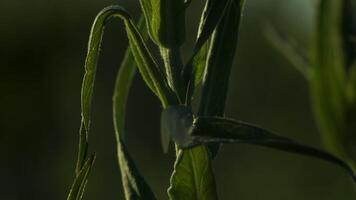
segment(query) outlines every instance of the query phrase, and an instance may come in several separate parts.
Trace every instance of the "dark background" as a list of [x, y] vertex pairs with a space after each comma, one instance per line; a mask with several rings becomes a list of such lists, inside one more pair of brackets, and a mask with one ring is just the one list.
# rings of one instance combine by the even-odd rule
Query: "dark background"
[[[9, 200], [38, 200], [45, 199], [58, 200], [65, 199], [73, 179], [77, 148], [78, 133], [80, 118], [80, 89], [88, 37], [92, 21], [99, 10], [108, 5], [115, 4], [124, 5], [137, 20], [139, 13], [138, 1], [126, 0], [0, 0], [0, 7], [0, 167], [0, 199]], [[270, 23], [296, 38], [302, 44], [307, 45], [313, 28], [314, 0], [248, 0], [241, 30], [240, 42], [230, 82], [230, 87], [226, 112], [227, 116], [254, 123], [315, 146], [321, 146], [311, 109], [306, 81], [269, 43], [264, 33], [266, 23]], [[356, 198], [356, 190], [351, 180], [342, 169], [318, 160], [248, 145], [225, 145], [214, 163], [219, 194], [221, 199], [256, 200], [313, 200], [317, 199], [330, 200], [340, 199], [349, 200]], [[85, 196], [85, 200], [104, 199], [123, 199], [119, 172], [116, 162], [114, 136], [111, 115], [111, 98], [116, 72], [122, 58], [127, 42], [122, 23], [114, 20], [107, 25], [96, 84], [93, 114], [93, 124], [90, 136], [90, 150], [98, 153], [95, 167], [91, 175]], [[173, 152], [166, 156], [161, 152], [159, 132], [159, 117], [161, 110], [158, 100], [149, 91], [137, 75], [130, 97], [128, 108], [127, 133], [128, 146], [138, 166], [160, 199], [167, 199], [166, 192], [174, 159]], [[197, 28], [198, 18], [203, 2], [194, 0], [190, 9], [187, 23], [189, 38], [183, 50], [185, 57], [189, 55]]]

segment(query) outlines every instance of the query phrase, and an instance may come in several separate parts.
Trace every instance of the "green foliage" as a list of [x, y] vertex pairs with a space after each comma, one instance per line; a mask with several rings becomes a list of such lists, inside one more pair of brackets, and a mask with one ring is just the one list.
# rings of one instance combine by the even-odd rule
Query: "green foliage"
[[310, 57], [305, 59], [303, 52], [298, 51], [297, 48], [278, 34], [270, 34], [275, 46], [281, 50], [286, 56], [305, 76], [309, 83], [315, 117], [317, 123], [325, 146], [331, 151], [343, 158], [347, 160], [356, 168], [356, 134], [355, 129], [356, 117], [355, 80], [356, 44], [352, 39], [356, 33], [356, 21], [355, 14], [356, 8], [355, 1], [349, 0], [321, 0], [317, 7], [317, 14], [314, 33], [311, 44]]
[[81, 200], [83, 197], [84, 192], [86, 184], [87, 184], [88, 178], [89, 175], [95, 160], [95, 155], [93, 155], [85, 162], [82, 168], [77, 175], [70, 190], [67, 200]]
[[206, 62], [206, 67], [202, 85], [201, 103], [199, 109], [199, 115], [223, 116], [228, 88], [230, 73], [237, 44], [238, 36], [237, 32], [239, 32], [240, 17], [242, 16], [243, 1], [234, 0], [229, 4], [224, 16], [219, 24], [216, 28], [211, 37], [209, 53]]
[[[88, 150], [88, 136], [90, 124], [90, 111], [94, 87], [96, 71], [105, 24], [109, 18], [117, 17], [123, 20], [126, 29], [129, 45], [117, 76], [113, 98], [113, 119], [117, 144], [117, 154], [126, 200], [142, 199], [147, 200], [155, 200], [155, 195], [139, 172], [124, 143], [125, 122], [127, 97], [137, 68], [143, 79], [152, 92], [160, 99], [163, 109], [161, 117], [161, 137], [164, 151], [168, 151], [171, 137], [176, 145], [176, 158], [168, 192], [169, 200], [214, 200], [218, 199], [212, 164], [213, 159], [217, 152], [217, 148], [220, 143], [246, 143], [309, 156], [321, 159], [340, 166], [347, 170], [356, 182], [353, 168], [343, 159], [350, 160], [350, 149], [354, 148], [355, 144], [345, 144], [350, 133], [354, 133], [356, 115], [355, 68], [354, 55], [348, 52], [355, 47], [346, 45], [350, 39], [344, 40], [345, 35], [352, 38], [355, 29], [342, 25], [343, 10], [353, 16], [341, 1], [323, 0], [320, 6], [320, 14], [317, 20], [317, 29], [310, 61], [310, 67], [296, 48], [275, 32], [271, 34], [276, 46], [286, 51], [290, 60], [308, 74], [320, 127], [326, 134], [326, 143], [337, 156], [327, 152], [278, 135], [253, 125], [224, 117], [225, 103], [228, 90], [228, 84], [238, 39], [238, 34], [245, 0], [207, 0], [202, 16], [193, 53], [186, 64], [182, 63], [180, 47], [185, 41], [185, 13], [191, 1], [177, 0], [140, 0], [143, 16], [137, 28], [127, 11], [119, 6], [111, 6], [102, 10], [95, 19], [90, 36], [82, 88], [82, 118], [79, 136], [79, 147], [75, 181], [67, 199], [82, 199], [88, 176], [94, 161], [94, 156], [87, 158]], [[149, 35], [158, 47], [164, 66], [160, 66], [155, 60], [146, 44]], [[198, 114], [192, 113], [191, 98], [200, 82], [202, 87]], [[345, 67], [345, 63], [351, 63], [351, 66]], [[349, 70], [351, 75], [347, 77]]]
[[184, 200], [182, 199], [197, 200], [203, 199], [210, 200], [214, 200], [218, 199], [217, 194], [215, 187], [215, 182], [212, 168], [211, 159], [209, 152], [207, 147], [203, 146], [199, 146], [194, 148], [185, 150], [180, 150], [178, 151], [173, 173], [171, 179], [171, 185], [168, 191], [169, 199], [174, 200]]
[[[146, 182], [139, 172], [134, 163], [123, 141], [125, 123], [126, 105], [129, 92], [134, 76], [136, 72], [136, 64], [134, 61], [134, 57], [129, 47], [126, 51], [125, 55], [117, 75], [114, 91], [113, 100], [113, 121], [115, 130], [115, 134], [117, 142], [117, 151], [118, 161], [121, 173], [123, 186], [125, 194], [126, 199], [145, 199], [154, 200], [155, 196]], [[145, 41], [147, 38], [147, 32], [144, 28], [145, 24], [142, 16], [138, 25], [139, 29], [143, 31], [143, 37]]]
[[201, 81], [203, 77], [205, 70], [209, 49], [209, 39], [215, 28], [222, 18], [228, 5], [231, 0], [224, 0], [220, 1], [216, 0], [207, 0], [202, 14], [197, 35], [197, 39], [192, 56], [184, 68], [182, 74], [184, 83], [187, 88], [188, 86], [186, 100], [189, 101], [193, 92], [195, 86], [197, 86]]
[[356, 181], [356, 176], [353, 171], [351, 166], [341, 159], [325, 151], [309, 146], [300, 143], [288, 138], [277, 135], [267, 130], [248, 123], [221, 117], [208, 117], [204, 116], [198, 117], [194, 117], [190, 110], [183, 106], [177, 106], [175, 107], [170, 107], [163, 112], [163, 115], [166, 119], [166, 129], [180, 148], [191, 148], [201, 144], [220, 143], [242, 143], [262, 146], [284, 151], [318, 158], [334, 164], [338, 165], [347, 170], [354, 180]]
[[146, 18], [148, 29], [151, 37], [156, 44], [163, 47], [168, 48], [173, 48], [181, 46], [185, 40], [185, 11], [187, 7], [185, 0], [140, 0], [143, 12]]

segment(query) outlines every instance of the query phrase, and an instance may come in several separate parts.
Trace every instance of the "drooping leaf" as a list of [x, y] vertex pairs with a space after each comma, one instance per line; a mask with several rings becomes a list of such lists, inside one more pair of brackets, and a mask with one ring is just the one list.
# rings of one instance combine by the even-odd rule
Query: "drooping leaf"
[[95, 155], [92, 155], [84, 164], [82, 168], [76, 177], [70, 190], [67, 200], [81, 200], [83, 196], [86, 184], [87, 184], [89, 173], [90, 175], [90, 172], [95, 160]]
[[[184, 126], [182, 127], [169, 130], [187, 130], [187, 132], [181, 132], [177, 133], [173, 132], [169, 133], [180, 148], [192, 148], [201, 144], [220, 143], [241, 143], [257, 145], [271, 148], [321, 159], [344, 168], [352, 177], [356, 183], [356, 176], [353, 168], [345, 161], [323, 150], [302, 144], [286, 137], [277, 135], [269, 131], [247, 123], [230, 119], [218, 117], [198, 117], [189, 123], [181, 124], [179, 121], [193, 119], [189, 117], [186, 119], [180, 119], [175, 123], [171, 121], [171, 126]], [[181, 109], [177, 109], [175, 112], [180, 112]], [[186, 114], [182, 117], [190, 116]], [[174, 111], [170, 112], [174, 113]]]
[[118, 17], [124, 20], [125, 25], [129, 40], [131, 49], [141, 74], [146, 83], [151, 89], [160, 99], [163, 105], [167, 105], [173, 99], [171, 91], [162, 72], [151, 55], [142, 37], [138, 31], [129, 14], [121, 6], [109, 6], [101, 11], [96, 18], [92, 27], [88, 48], [87, 58], [85, 64], [85, 70], [86, 70], [83, 81], [82, 90], [82, 114], [85, 129], [88, 130], [90, 121], [89, 117], [90, 113], [91, 101], [93, 93], [95, 75], [96, 73], [96, 68], [99, 57], [100, 46], [106, 21], [111, 18]]
[[308, 80], [309, 80], [311, 71], [311, 65], [310, 60], [306, 54], [306, 50], [302, 48], [292, 39], [279, 31], [270, 25], [268, 25], [265, 30], [266, 30], [266, 35], [270, 42], [279, 52], [283, 54], [286, 59]]
[[[135, 199], [152, 200], [156, 198], [148, 185], [140, 174], [127, 150], [126, 146], [123, 142], [123, 138], [125, 130], [125, 123], [126, 105], [129, 92], [137, 67], [132, 53], [129, 47], [126, 51], [125, 55], [117, 75], [114, 91], [113, 100], [113, 121], [115, 130], [115, 134], [117, 142], [117, 151], [118, 161], [121, 173], [124, 192], [125, 192], [125, 198], [128, 200], [137, 200]], [[147, 38], [147, 31], [148, 30], [144, 29], [145, 24], [142, 16], [138, 26], [143, 34], [143, 39], [146, 40]]]
[[[211, 156], [209, 150], [204, 146], [199, 146], [192, 149], [186, 150], [177, 149], [177, 158], [174, 166], [174, 170], [170, 182], [171, 184], [168, 190], [169, 200], [183, 200], [187, 199], [192, 200], [198, 200], [202, 199], [207, 200], [216, 200], [217, 198], [216, 188], [211, 163]], [[167, 108], [162, 112], [161, 123], [162, 134], [167, 134], [168, 138], [174, 133], [174, 138], [177, 138], [185, 132], [191, 127], [192, 117], [191, 111], [186, 106], [172, 106]]]
[[126, 29], [128, 36], [131, 49], [141, 74], [148, 87], [159, 97], [164, 106], [176, 101], [175, 97], [169, 87], [164, 75], [156, 64], [147, 47], [142, 37], [136, 28], [128, 13], [121, 6], [109, 6], [101, 11], [97, 16], [91, 30], [87, 55], [85, 63], [85, 72], [82, 85], [81, 104], [82, 119], [80, 133], [79, 151], [76, 171], [79, 172], [84, 163], [87, 150], [88, 141], [88, 135], [90, 124], [90, 111], [94, 87], [97, 64], [99, 59], [100, 45], [101, 45], [105, 24], [107, 20], [114, 17], [118, 17], [124, 20]]

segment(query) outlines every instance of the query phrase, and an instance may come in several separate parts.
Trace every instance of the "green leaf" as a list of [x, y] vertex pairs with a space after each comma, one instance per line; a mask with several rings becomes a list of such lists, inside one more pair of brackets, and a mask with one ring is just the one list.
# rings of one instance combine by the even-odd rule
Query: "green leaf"
[[201, 144], [218, 143], [241, 143], [257, 145], [271, 148], [302, 155], [309, 156], [320, 159], [339, 166], [345, 169], [352, 177], [356, 183], [356, 176], [352, 167], [346, 162], [338, 157], [320, 149], [302, 144], [288, 138], [277, 135], [269, 131], [250, 124], [230, 119], [215, 117], [199, 117], [195, 119], [189, 132], [185, 132], [185, 136], [181, 136], [177, 139], [173, 136], [177, 134], [172, 133], [173, 138], [181, 148], [191, 148]]
[[223, 17], [225, 13], [225, 11], [228, 6], [229, 2], [236, 1], [234, 0], [207, 0], [206, 3], [202, 16], [198, 32], [197, 41], [195, 47], [195, 52], [197, 52], [204, 44], [208, 39], [220, 21]]
[[84, 164], [82, 168], [76, 177], [72, 186], [71, 187], [67, 200], [81, 200], [83, 196], [86, 184], [87, 184], [89, 173], [90, 175], [90, 172], [95, 160], [95, 155], [92, 155]]
[[[126, 105], [129, 92], [134, 76], [136, 72], [136, 64], [132, 53], [129, 47], [126, 51], [125, 55], [117, 75], [114, 91], [113, 100], [113, 121], [115, 130], [115, 134], [117, 142], [117, 151], [118, 161], [120, 168], [125, 196], [126, 200], [137, 200], [135, 199], [152, 200], [156, 198], [148, 185], [140, 174], [133, 161], [129, 154], [127, 149], [123, 142], [123, 137], [125, 129], [125, 123]], [[143, 18], [142, 16], [138, 26], [140, 30], [145, 30], [144, 27], [145, 24]], [[143, 37], [145, 41], [147, 38], [147, 31], [144, 31]]]
[[225, 105], [228, 88], [230, 73], [237, 45], [240, 21], [241, 21], [241, 14], [244, 1], [238, 0], [232, 0], [227, 9], [224, 16], [212, 35], [209, 53], [208, 55], [206, 69], [203, 80], [201, 100], [199, 111], [199, 115], [212, 116], [223, 116], [225, 108]]
[[100, 47], [102, 40], [105, 24], [107, 20], [114, 17], [118, 17], [124, 20], [127, 33], [131, 49], [141, 74], [148, 87], [159, 97], [164, 107], [177, 101], [175, 96], [169, 87], [163, 73], [157, 65], [150, 53], [142, 37], [127, 12], [121, 6], [109, 6], [101, 11], [97, 16], [91, 30], [87, 55], [85, 63], [85, 72], [82, 85], [81, 105], [82, 117], [82, 122], [80, 132], [80, 137], [78, 158], [76, 171], [79, 172], [84, 162], [88, 146], [88, 135], [90, 124], [90, 111], [94, 87], [97, 64], [98, 63]]
[[279, 52], [283, 54], [286, 59], [308, 80], [310, 79], [311, 74], [311, 65], [310, 60], [306, 54], [306, 49], [302, 48], [296, 43], [294, 39], [289, 37], [277, 30], [271, 25], [267, 25], [265, 30], [266, 34], [267, 37], [270, 42]]
[[322, 137], [324, 143], [329, 150], [344, 158], [350, 158], [345, 148], [345, 144], [348, 140], [346, 136], [346, 115], [347, 109], [346, 100], [346, 77], [345, 58], [343, 46], [342, 23], [343, 16], [342, 13], [344, 1], [322, 0], [318, 8], [316, 23], [316, 28], [312, 45], [312, 55], [311, 57], [313, 69], [310, 83], [312, 97], [316, 118]]
[[119, 6], [109, 6], [101, 11], [97, 16], [92, 27], [88, 48], [88, 52], [85, 67], [86, 71], [84, 76], [82, 90], [82, 114], [85, 127], [88, 131], [90, 121], [89, 117], [90, 113], [91, 101], [93, 93], [94, 83], [97, 63], [99, 58], [99, 52], [103, 34], [104, 27], [107, 20], [114, 17], [118, 17], [124, 20], [130, 44], [131, 49], [141, 74], [146, 83], [151, 89], [162, 101], [163, 105], [167, 105], [172, 99], [172, 93], [169, 88], [163, 73], [162, 72], [151, 55], [143, 39], [126, 10]]
[[[185, 150], [177, 149], [177, 158], [174, 167], [174, 171], [171, 178], [171, 184], [168, 190], [169, 198], [171, 200], [183, 200], [187, 199], [192, 200], [198, 200], [202, 199], [207, 200], [216, 200], [217, 196], [215, 182], [211, 162], [211, 156], [206, 146], [199, 146], [193, 149]], [[161, 118], [162, 134], [169, 138], [171, 134], [175, 139], [189, 130], [191, 128], [192, 118], [191, 110], [184, 106], [171, 106], [164, 110]]]
[[201, 80], [202, 74], [204, 70], [205, 66], [204, 58], [207, 58], [208, 46], [207, 42], [217, 25], [222, 18], [229, 1], [232, 0], [207, 0], [202, 14], [198, 31], [197, 38], [193, 53], [187, 64], [183, 70], [182, 75], [187, 85], [189, 81], [191, 81], [190, 86], [198, 85]]
[[[222, 56], [216, 53], [220, 51], [229, 52], [234, 52], [234, 46], [236, 46], [238, 34], [238, 29], [243, 7], [244, 0], [227, 0], [221, 1], [207, 0], [200, 23], [197, 40], [192, 57], [188, 62], [182, 73], [185, 81], [187, 84], [188, 90], [187, 99], [189, 100], [195, 87], [202, 81], [207, 65], [209, 65], [209, 60]], [[210, 46], [214, 44], [216, 46], [219, 42], [225, 43], [226, 50], [224, 49], [215, 49]], [[226, 43], [221, 40], [228, 40], [228, 38], [221, 38], [224, 36], [232, 36], [230, 43]], [[224, 64], [228, 64], [230, 61], [229, 55]], [[210, 44], [210, 40], [214, 40], [214, 43]], [[221, 22], [224, 16], [225, 16], [224, 22]], [[214, 31], [214, 38], [211, 38]], [[226, 13], [229, 8], [229, 13]], [[210, 52], [210, 50], [214, 51], [216, 52]]]
[[141, 6], [147, 22], [149, 32], [152, 39], [155, 43], [161, 47], [170, 48], [175, 48], [180, 46], [184, 43], [185, 39], [185, 14], [187, 3], [183, 0], [140, 0]]
[[171, 185], [168, 190], [169, 198], [171, 200], [203, 200], [215, 200], [219, 198], [217, 198], [216, 187], [213, 172], [210, 156], [208, 149], [204, 146], [200, 146], [187, 150], [178, 150], [177, 155], [177, 159], [175, 164], [174, 171], [171, 178]]

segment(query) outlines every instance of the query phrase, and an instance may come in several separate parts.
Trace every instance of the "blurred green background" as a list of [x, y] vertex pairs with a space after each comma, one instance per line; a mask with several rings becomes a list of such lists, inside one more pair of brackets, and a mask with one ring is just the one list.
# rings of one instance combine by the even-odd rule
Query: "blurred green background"
[[[44, 199], [59, 200], [65, 199], [74, 175], [80, 117], [80, 89], [88, 37], [92, 21], [99, 10], [108, 5], [115, 4], [124, 5], [137, 20], [139, 13], [138, 1], [128, 0], [115, 1], [110, 0], [0, 0], [0, 56], [1, 60], [0, 87], [0, 200], [40, 200]], [[313, 28], [314, 0], [247, 0], [237, 55], [232, 74], [226, 113], [227, 116], [254, 123], [312, 145], [321, 146], [311, 111], [306, 81], [269, 43], [264, 33], [266, 23], [270, 23], [280, 30], [293, 36], [306, 47]], [[337, 200], [350, 200], [356, 198], [356, 190], [351, 180], [342, 169], [318, 160], [248, 145], [225, 145], [214, 162], [219, 195], [220, 199], [243, 200]], [[97, 152], [97, 159], [85, 195], [85, 200], [106, 199], [123, 199], [119, 172], [116, 162], [114, 136], [111, 115], [111, 98], [116, 73], [126, 47], [127, 41], [122, 23], [114, 20], [107, 25], [96, 84], [92, 128], [90, 136], [90, 150]], [[160, 199], [167, 199], [166, 192], [174, 159], [173, 151], [168, 155], [163, 154], [160, 147], [159, 120], [161, 109], [157, 100], [137, 76], [130, 94], [127, 125], [127, 144], [139, 168]], [[187, 22], [189, 36], [183, 51], [186, 58], [190, 54], [203, 1], [193, 1]]]

